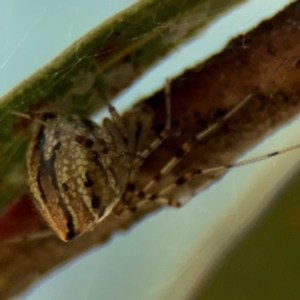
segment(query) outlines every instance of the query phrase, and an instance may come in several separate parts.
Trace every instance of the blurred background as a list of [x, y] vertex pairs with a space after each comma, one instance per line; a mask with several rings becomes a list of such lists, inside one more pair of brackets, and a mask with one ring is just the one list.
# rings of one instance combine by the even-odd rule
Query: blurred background
[[[267, 207], [292, 175], [296, 174], [299, 151], [265, 161], [232, 170], [224, 178], [196, 197], [186, 206], [179, 210], [166, 208], [142, 221], [128, 232], [115, 235], [105, 246], [90, 252], [51, 273], [18, 299], [88, 299], [131, 299], [198, 299], [197, 289], [204, 291], [201, 299], [299, 299], [300, 291], [298, 286], [300, 242], [300, 206], [296, 203], [299, 183], [295, 183], [291, 190], [284, 192], [284, 198], [274, 204], [271, 213], [255, 225], [242, 244], [237, 244], [207, 288], [203, 288], [203, 284], [213, 266], [219, 265], [223, 253], [250, 223]], [[0, 95], [4, 94], [18, 83], [48, 62], [75, 40], [106, 19], [136, 2], [127, 0], [66, 0], [62, 1], [2, 0], [0, 4]], [[263, 19], [273, 15], [291, 1], [275, 0], [250, 0], [223, 15], [195, 40], [175, 51], [169, 58], [153, 69], [131, 88], [123, 92], [115, 101], [115, 106], [121, 110], [163, 86], [166, 78], [171, 78], [222, 49], [229, 39], [252, 28]], [[297, 143], [299, 119], [280, 130], [242, 158], [243, 159], [274, 151]]]

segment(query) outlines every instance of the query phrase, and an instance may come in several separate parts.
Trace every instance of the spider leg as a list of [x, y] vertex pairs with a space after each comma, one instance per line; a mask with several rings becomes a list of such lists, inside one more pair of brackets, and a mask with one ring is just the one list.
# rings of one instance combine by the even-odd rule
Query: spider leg
[[[128, 113], [129, 117], [128, 126], [126, 126], [123, 119], [119, 114], [115, 108], [115, 107], [108, 103], [109, 112], [112, 118], [111, 122], [108, 118], [104, 119], [103, 123], [106, 129], [111, 133], [112, 133], [115, 139], [120, 142], [122, 149], [127, 148], [127, 152], [134, 156], [134, 159], [132, 164], [133, 168], [138, 168], [144, 161], [168, 136], [168, 132], [170, 129], [171, 120], [170, 105], [170, 82], [167, 78], [165, 88], [166, 110], [167, 117], [164, 130], [158, 135], [148, 147], [143, 149], [144, 150], [139, 150], [139, 142], [137, 139], [137, 134], [141, 128], [147, 128], [146, 123], [143, 119], [138, 120], [137, 116], [137, 112], [134, 111], [130, 113]], [[146, 133], [141, 132], [138, 136], [142, 137], [147, 135], [147, 131]], [[122, 138], [124, 142], [121, 142], [121, 136]], [[151, 129], [147, 129], [148, 131]]]
[[180, 148], [177, 149], [173, 158], [171, 158], [154, 178], [143, 188], [142, 192], [145, 194], [149, 193], [158, 182], [173, 169], [175, 165], [176, 165], [182, 160], [184, 156], [192, 150], [195, 145], [201, 140], [206, 137], [214, 131], [221, 127], [222, 124], [229, 119], [245, 105], [253, 96], [257, 92], [258, 88], [257, 88], [249, 94], [238, 104], [234, 107], [224, 116], [219, 120], [205, 130], [196, 135], [195, 137], [188, 140], [182, 144]]
[[157, 136], [153, 140], [150, 145], [145, 148], [146, 143], [148, 143], [149, 132], [153, 130], [151, 129], [152, 121], [152, 117], [150, 118], [144, 113], [141, 117], [137, 117], [138, 112], [129, 113], [129, 125], [128, 148], [130, 149], [130, 153], [135, 153], [135, 156], [133, 160], [131, 172], [129, 178], [128, 186], [130, 187], [129, 190], [132, 190], [132, 185], [134, 184], [139, 168], [143, 163], [148, 156], [158, 147], [159, 147], [168, 136], [168, 133], [170, 129], [171, 120], [170, 101], [170, 82], [167, 78], [164, 93], [165, 91], [166, 107], [166, 119], [165, 126], [161, 133]]
[[120, 152], [121, 153], [127, 154], [128, 153], [128, 149], [124, 139], [124, 137], [118, 126], [114, 122], [107, 118], [103, 120], [103, 129], [112, 136], [114, 141], [115, 141], [116, 145]]
[[108, 133], [112, 135], [122, 153], [128, 154], [134, 157], [135, 150], [136, 144], [135, 138], [135, 134], [137, 130], [137, 122], [133, 114], [129, 120], [129, 124], [124, 122], [124, 118], [120, 116], [120, 115], [114, 106], [107, 102], [109, 112], [111, 116], [111, 119], [107, 118], [103, 119], [103, 127]]
[[[300, 144], [296, 145], [272, 152], [256, 157], [226, 165], [218, 166], [209, 168], [201, 169], [195, 169], [187, 172], [178, 178], [178, 179], [156, 193], [152, 194], [146, 194], [140, 191], [137, 195], [141, 200], [141, 202], [138, 202], [138, 207], [144, 204], [146, 200], [154, 201], [157, 199], [167, 199], [167, 195], [169, 194], [177, 188], [187, 183], [197, 176], [226, 170], [243, 166], [264, 160], [298, 149], [300, 149]], [[187, 203], [188, 201], [181, 202], [177, 200], [167, 200], [167, 205], [176, 207], [180, 207]], [[189, 198], [190, 200], [193, 195]]]
[[165, 99], [166, 113], [166, 120], [164, 129], [159, 133], [149, 146], [141, 151], [137, 151], [136, 158], [133, 165], [140, 166], [150, 154], [164, 142], [169, 135], [168, 133], [169, 133], [171, 125], [171, 87], [170, 80], [166, 78], [166, 82], [164, 90]]
[[125, 138], [128, 138], [128, 131], [122, 119], [122, 118], [117, 111], [114, 106], [112, 106], [109, 102], [108, 105], [108, 109], [113, 121], [116, 125], [120, 131], [122, 136]]
[[[164, 203], [168, 205], [178, 207], [183, 205], [183, 203], [173, 200], [168, 199], [168, 194], [178, 187], [189, 181], [197, 175], [221, 170], [232, 167], [226, 166], [222, 166], [220, 170], [219, 167], [208, 172], [208, 169], [202, 170], [197, 169], [197, 170], [188, 172], [181, 176], [175, 181], [164, 188], [157, 192], [153, 191], [155, 187], [161, 180], [165, 176], [181, 161], [184, 156], [192, 150], [194, 145], [201, 140], [206, 137], [214, 131], [221, 127], [223, 123], [229, 119], [245, 105], [253, 96], [257, 92], [258, 88], [249, 94], [238, 104], [234, 107], [223, 117], [205, 130], [200, 132], [193, 138], [188, 140], [184, 143], [177, 150], [174, 157], [170, 159], [153, 179], [140, 190], [136, 189], [135, 180], [137, 172], [138, 168], [134, 169], [131, 174], [130, 180], [127, 186], [125, 193], [124, 202], [128, 210], [135, 210], [149, 201], [157, 201], [158, 199], [163, 200]], [[166, 93], [168, 95], [170, 88], [169, 86]]]
[[[114, 210], [115, 214], [120, 214], [120, 212], [129, 207], [132, 207], [133, 203], [136, 199], [133, 193], [135, 191], [136, 187], [135, 183], [140, 167], [148, 156], [158, 147], [159, 147], [168, 136], [171, 122], [170, 101], [170, 81], [167, 79], [165, 87], [166, 111], [166, 118], [165, 127], [159, 135], [155, 136], [153, 130], [152, 131], [153, 118], [152, 114], [148, 112], [134, 111], [129, 112], [123, 116], [124, 123], [127, 125], [128, 131], [127, 147], [129, 152], [133, 158], [128, 181], [123, 197]], [[149, 146], [149, 140], [153, 140]]]

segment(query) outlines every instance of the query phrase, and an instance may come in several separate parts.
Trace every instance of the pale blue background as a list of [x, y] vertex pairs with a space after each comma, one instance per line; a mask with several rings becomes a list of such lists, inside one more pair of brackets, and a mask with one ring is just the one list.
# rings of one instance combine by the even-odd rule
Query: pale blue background
[[[273, 172], [281, 159], [277, 158], [270, 162], [233, 170], [226, 178], [203, 193], [181, 210], [166, 209], [145, 220], [125, 234], [119, 234], [103, 247], [86, 254], [76, 261], [64, 266], [40, 282], [29, 291], [20, 299], [37, 300], [67, 299], [137, 300], [168, 299], [167, 295], [172, 287], [179, 285], [178, 279], [189, 261], [195, 260], [202, 254], [202, 249], [199, 245], [209, 231], [219, 222], [228, 218], [239, 219], [239, 201], [252, 201], [253, 197], [246, 198], [249, 182], [262, 181], [259, 177], [267, 164]], [[57, 55], [72, 42], [106, 18], [135, 1], [121, 0], [58, 0], [14, 0], [0, 0], [0, 95], [5, 93], [20, 81]], [[184, 66], [193, 66], [196, 60], [201, 60], [210, 53], [217, 51], [232, 34], [245, 30], [258, 22], [262, 15], [275, 11], [289, 1], [261, 0], [252, 0], [243, 10], [231, 12], [229, 17], [224, 19], [208, 30], [204, 37], [177, 51], [163, 64], [157, 67], [141, 80], [136, 86], [125, 92], [118, 99], [117, 107], [121, 108], [142, 95], [146, 94], [163, 85], [166, 77], [170, 78], [182, 70]], [[278, 138], [280, 148], [294, 139], [285, 129]], [[264, 153], [277, 149], [276, 143], [270, 138], [257, 153]]]

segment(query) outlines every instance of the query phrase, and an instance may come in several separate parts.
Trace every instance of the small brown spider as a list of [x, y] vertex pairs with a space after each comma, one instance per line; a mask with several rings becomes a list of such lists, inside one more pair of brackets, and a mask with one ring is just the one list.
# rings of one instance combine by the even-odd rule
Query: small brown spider
[[[134, 211], [149, 201], [161, 200], [171, 206], [179, 207], [186, 203], [175, 200], [168, 200], [168, 194], [189, 181], [196, 176], [239, 166], [262, 160], [298, 148], [298, 145], [245, 161], [207, 169], [197, 169], [186, 173], [157, 191], [155, 187], [197, 143], [219, 127], [249, 101], [258, 89], [254, 90], [237, 105], [215, 123], [184, 143], [175, 152], [175, 156], [164, 165], [156, 176], [140, 189], [135, 185], [139, 170], [148, 156], [167, 138], [170, 127], [170, 84], [168, 83], [165, 90], [167, 113], [165, 128], [155, 137], [152, 127], [152, 114], [132, 111], [121, 117], [112, 106], [108, 106], [112, 119], [104, 118], [102, 127], [90, 120], [73, 116], [65, 116], [47, 112], [42, 115], [41, 119], [36, 121], [37, 127], [30, 143], [27, 156], [28, 184], [37, 208], [39, 212], [59, 238], [66, 242], [72, 240], [85, 232], [90, 231], [110, 213], [120, 214], [127, 211]], [[31, 117], [17, 112], [11, 113], [26, 118]]]

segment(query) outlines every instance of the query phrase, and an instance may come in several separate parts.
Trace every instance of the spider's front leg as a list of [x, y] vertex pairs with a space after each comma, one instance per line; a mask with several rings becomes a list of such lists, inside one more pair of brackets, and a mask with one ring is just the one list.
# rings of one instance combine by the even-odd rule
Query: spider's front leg
[[113, 210], [114, 214], [119, 215], [127, 211], [133, 211], [136, 204], [140, 199], [134, 194], [137, 189], [141, 187], [141, 182], [146, 181], [142, 178], [141, 169], [146, 159], [166, 139], [168, 133], [165, 128], [161, 131], [157, 133], [153, 130], [153, 121], [154, 115], [152, 111], [147, 109], [140, 110], [138, 106], [133, 109], [122, 116], [122, 122], [128, 131], [128, 135], [125, 141], [127, 150], [131, 158], [131, 164], [126, 187], [119, 202]]
[[[136, 192], [139, 188], [138, 183], [141, 175], [140, 170], [143, 164], [150, 154], [152, 153], [168, 138], [171, 125], [171, 109], [170, 82], [167, 78], [164, 91], [166, 108], [165, 113], [164, 127], [157, 132], [154, 128], [155, 115], [151, 108], [146, 105], [137, 105], [130, 111], [124, 114], [121, 118], [112, 106], [108, 107], [113, 118], [118, 120], [118, 124], [122, 124], [121, 126], [125, 129], [127, 134], [125, 140], [128, 151], [132, 158], [131, 167], [127, 184], [121, 199], [114, 209], [115, 214], [119, 215], [125, 211], [135, 211], [136, 204], [141, 200], [140, 197], [136, 197]], [[119, 131], [124, 132], [125, 130], [121, 130]]]
[[[192, 194], [183, 190], [188, 190], [188, 184], [198, 175], [210, 173], [216, 173], [208, 175], [201, 186], [201, 189], [205, 188], [213, 178], [218, 175], [218, 171], [225, 170], [231, 166], [223, 166], [220, 168], [213, 169], [203, 168], [197, 168], [194, 170], [182, 172], [182, 171], [177, 174], [175, 168], [195, 147], [200, 141], [207, 137], [216, 130], [220, 129], [223, 124], [233, 116], [250, 101], [257, 92], [259, 88], [255, 88], [252, 92], [247, 95], [244, 99], [222, 116], [217, 119], [214, 123], [187, 140], [178, 148], [174, 152], [174, 154], [150, 180], [140, 189], [135, 186], [131, 186], [131, 192], [135, 201], [131, 201], [129, 209], [135, 210], [150, 201], [159, 201], [168, 205], [176, 207], [179, 207], [183, 205], [197, 193], [200, 191], [198, 187]], [[167, 178], [171, 178], [171, 181]]]

